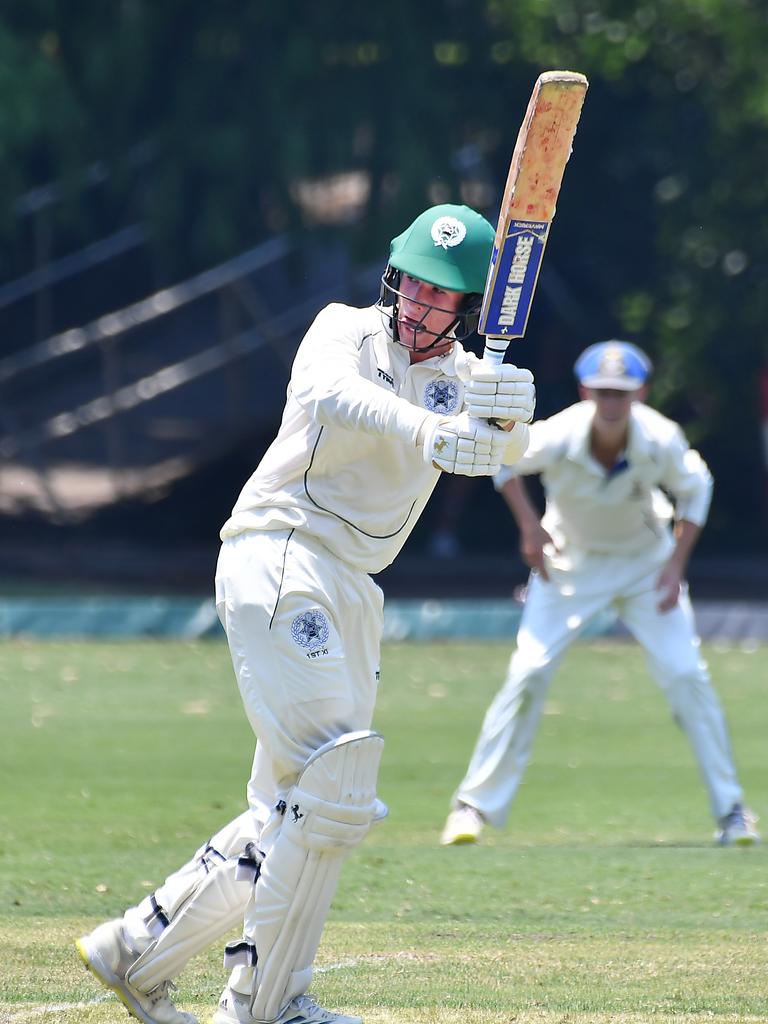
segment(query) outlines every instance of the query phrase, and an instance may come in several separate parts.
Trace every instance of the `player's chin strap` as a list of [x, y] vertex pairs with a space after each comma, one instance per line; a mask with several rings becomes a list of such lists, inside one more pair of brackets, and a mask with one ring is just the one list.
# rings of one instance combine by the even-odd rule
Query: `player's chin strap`
[[[294, 998], [306, 992], [311, 984], [312, 967], [343, 862], [368, 832], [371, 824], [385, 808], [374, 796], [384, 739], [373, 730], [345, 734], [318, 749], [309, 759], [287, 799], [283, 823], [274, 844], [262, 863], [259, 880], [245, 917], [245, 940], [227, 945], [224, 966], [257, 969], [249, 978], [252, 993], [251, 1014], [256, 1021], [273, 1022]], [[243, 971], [235, 988], [240, 990], [248, 973]]]

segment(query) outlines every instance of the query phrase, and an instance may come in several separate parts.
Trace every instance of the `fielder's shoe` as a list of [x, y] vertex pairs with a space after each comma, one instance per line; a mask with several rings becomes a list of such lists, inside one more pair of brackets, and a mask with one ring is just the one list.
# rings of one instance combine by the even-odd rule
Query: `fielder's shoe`
[[121, 920], [117, 919], [101, 925], [92, 932], [76, 941], [76, 948], [85, 965], [101, 983], [114, 992], [132, 1015], [145, 1024], [198, 1024], [197, 1019], [191, 1014], [178, 1010], [170, 999], [169, 992], [173, 985], [167, 980], [148, 993], [142, 992], [126, 980], [125, 974], [138, 957], [138, 953], [130, 947], [125, 938]]
[[[317, 1004], [309, 994], [304, 994], [293, 999], [286, 1009], [273, 1024], [362, 1024], [362, 1017], [349, 1016], [326, 1010]], [[212, 1019], [212, 1024], [259, 1024], [250, 1012], [250, 997], [241, 994], [228, 987], [222, 993], [218, 1008]]]
[[715, 834], [716, 841], [721, 845], [737, 845], [741, 846], [754, 845], [760, 842], [761, 837], [755, 826], [756, 816], [748, 809], [739, 804], [735, 804], [729, 813], [720, 819], [718, 829]]
[[473, 807], [466, 805], [461, 805], [450, 812], [441, 836], [441, 845], [473, 844], [477, 842], [484, 826], [484, 820], [481, 814]]

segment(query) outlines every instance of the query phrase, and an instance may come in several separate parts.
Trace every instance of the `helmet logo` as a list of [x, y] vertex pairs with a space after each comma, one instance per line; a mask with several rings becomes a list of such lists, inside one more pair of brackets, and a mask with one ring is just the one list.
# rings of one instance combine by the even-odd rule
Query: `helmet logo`
[[464, 223], [454, 217], [448, 216], [444, 216], [435, 220], [431, 228], [431, 236], [435, 246], [440, 246], [446, 250], [450, 247], [458, 246], [464, 239], [466, 235], [466, 227]]

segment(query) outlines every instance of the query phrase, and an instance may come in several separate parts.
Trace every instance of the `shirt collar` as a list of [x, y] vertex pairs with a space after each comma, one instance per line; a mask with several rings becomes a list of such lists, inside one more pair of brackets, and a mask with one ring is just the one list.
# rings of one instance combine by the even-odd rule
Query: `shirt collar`
[[[567, 450], [568, 458], [574, 461], [585, 463], [592, 460], [590, 445], [590, 434], [594, 413], [594, 402], [584, 401], [578, 404], [580, 414], [572, 426]], [[642, 403], [634, 402], [630, 414], [627, 445], [623, 453], [630, 465], [648, 460], [652, 446], [652, 441], [644, 426], [639, 409]]]
[[438, 371], [447, 376], [457, 376], [456, 361], [459, 355], [465, 351], [459, 343], [454, 341], [453, 346], [448, 352], [442, 355], [437, 355], [413, 364], [410, 362], [409, 349], [393, 341], [390, 334], [389, 341], [391, 346], [405, 357], [404, 361], [408, 367], [422, 367], [434, 371]]

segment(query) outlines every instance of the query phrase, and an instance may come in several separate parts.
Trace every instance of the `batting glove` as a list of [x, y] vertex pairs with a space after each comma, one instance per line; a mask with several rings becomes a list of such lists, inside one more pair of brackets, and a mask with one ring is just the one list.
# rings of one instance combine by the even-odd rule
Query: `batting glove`
[[471, 416], [482, 419], [528, 423], [533, 419], [535, 407], [535, 390], [532, 373], [528, 370], [508, 364], [492, 367], [483, 362], [473, 364], [470, 373], [470, 378], [465, 385], [465, 399], [466, 407]]
[[498, 472], [509, 444], [511, 435], [500, 428], [470, 417], [469, 413], [465, 411], [456, 416], [431, 420], [425, 426], [423, 453], [426, 462], [445, 472], [470, 476], [491, 476]]

